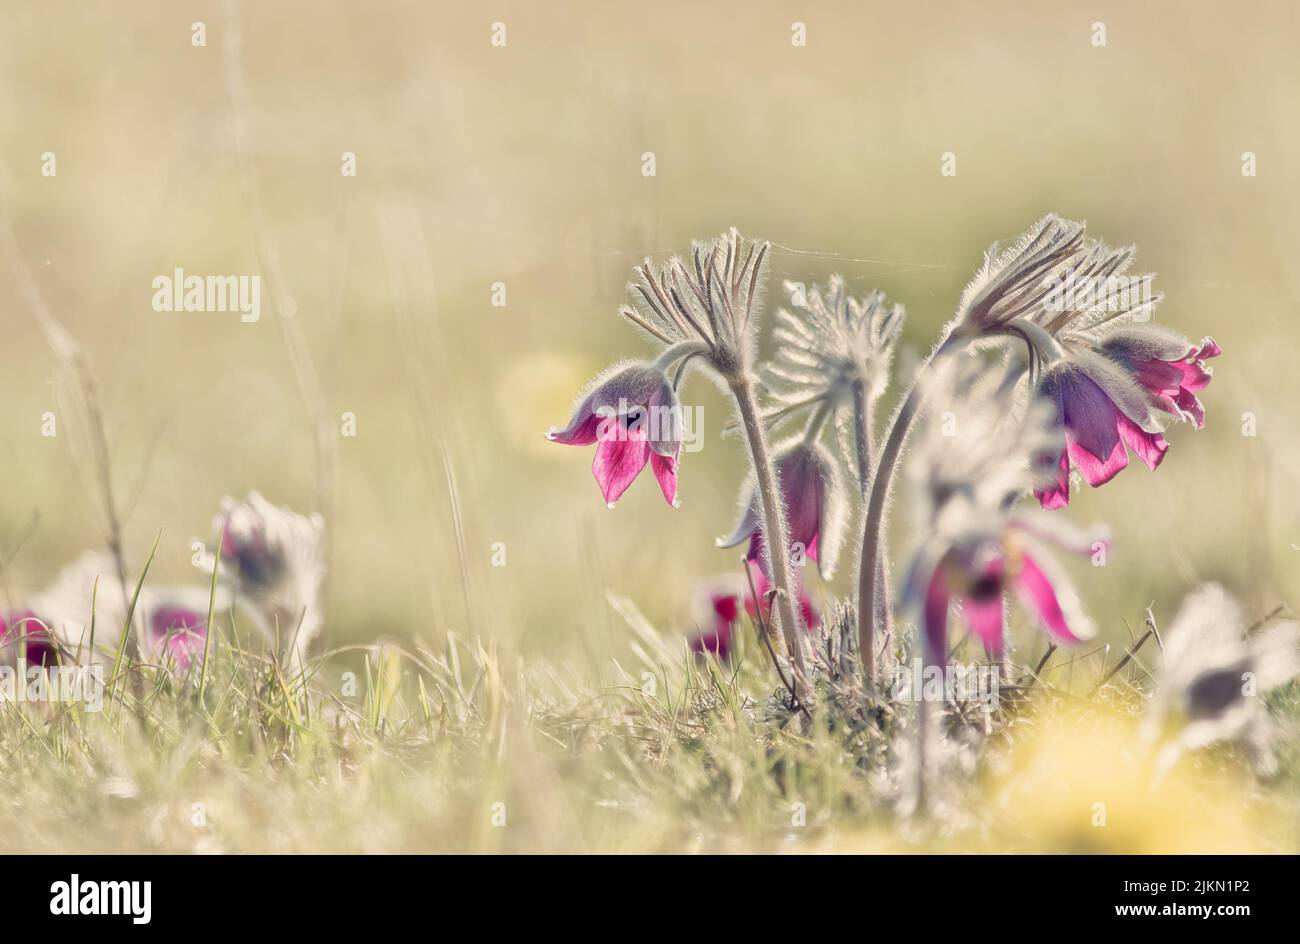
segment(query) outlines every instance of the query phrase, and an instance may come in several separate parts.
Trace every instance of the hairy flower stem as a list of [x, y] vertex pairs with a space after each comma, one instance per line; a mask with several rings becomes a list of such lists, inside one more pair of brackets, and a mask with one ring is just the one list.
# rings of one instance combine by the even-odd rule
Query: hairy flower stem
[[963, 345], [967, 339], [964, 335], [954, 332], [945, 337], [920, 368], [912, 385], [894, 418], [871, 478], [864, 521], [858, 588], [859, 645], [864, 667], [864, 677], [869, 683], [875, 676], [875, 632], [878, 622], [878, 609], [889, 613], [892, 608], [887, 586], [881, 585], [879, 578], [884, 555], [886, 523], [885, 517], [894, 474], [912, 426], [923, 405], [925, 374], [940, 356]]
[[800, 638], [800, 618], [789, 556], [789, 542], [777, 475], [760, 417], [752, 381], [744, 375], [729, 380], [729, 386], [738, 406], [755, 470], [762, 514], [762, 527], [772, 580], [777, 592], [777, 603], [781, 629], [792, 663], [796, 696], [803, 703], [807, 704], [808, 688], [803, 649]]
[[[854, 410], [854, 425], [861, 500], [866, 502], [872, 476], [871, 455], [873, 450], [874, 400], [868, 395], [864, 382], [859, 380], [853, 384]], [[888, 640], [892, 631], [892, 615], [886, 601], [885, 589], [888, 581], [888, 560], [881, 554], [876, 567], [877, 620], [882, 632], [882, 637]], [[877, 679], [875, 642], [873, 629], [870, 648], [863, 651], [864, 683], [868, 691], [874, 691]]]

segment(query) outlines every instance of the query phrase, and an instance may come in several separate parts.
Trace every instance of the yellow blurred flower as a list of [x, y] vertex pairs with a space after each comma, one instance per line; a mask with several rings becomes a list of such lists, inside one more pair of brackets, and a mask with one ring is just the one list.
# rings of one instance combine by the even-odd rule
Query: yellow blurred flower
[[1121, 719], [1077, 719], [1061, 717], [1049, 719], [1035, 732], [1013, 747], [1006, 770], [990, 781], [995, 843], [1000, 849], [1058, 853], [1181, 854], [1264, 851], [1262, 837], [1241, 782], [1226, 771], [1193, 774], [1187, 765], [1179, 766], [1154, 787], [1152, 761], [1140, 744], [1135, 724]]

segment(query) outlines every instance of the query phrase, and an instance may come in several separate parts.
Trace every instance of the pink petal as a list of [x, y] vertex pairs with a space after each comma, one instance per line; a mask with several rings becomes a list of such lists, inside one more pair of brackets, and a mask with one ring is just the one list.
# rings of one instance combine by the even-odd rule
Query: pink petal
[[1171, 396], [1175, 395], [1184, 381], [1185, 374], [1181, 364], [1164, 361], [1157, 358], [1153, 358], [1136, 365], [1136, 379], [1151, 392]]
[[1220, 346], [1216, 343], [1212, 337], [1206, 336], [1202, 341], [1199, 350], [1195, 349], [1188, 355], [1203, 359], [1210, 358], [1219, 356], [1222, 352]]
[[806, 550], [815, 544], [820, 528], [820, 517], [825, 488], [818, 465], [808, 450], [798, 450], [786, 456], [777, 466], [787, 523], [787, 534], [792, 545], [799, 544]]
[[923, 607], [923, 620], [928, 651], [924, 664], [947, 664], [947, 628], [950, 597], [947, 581], [941, 564], [933, 571], [926, 592]]
[[563, 429], [553, 430], [547, 433], [547, 439], [553, 442], [570, 445], [589, 445], [597, 440], [597, 430], [602, 417], [592, 413], [585, 416], [576, 416], [569, 426]]
[[1112, 450], [1105, 460], [1093, 455], [1090, 451], [1071, 439], [1067, 442], [1067, 449], [1070, 459], [1091, 486], [1099, 486], [1106, 483], [1127, 466], [1128, 458], [1123, 441], [1119, 438], [1117, 421], [1116, 437]]
[[996, 597], [978, 600], [962, 598], [962, 612], [969, 628], [989, 650], [996, 654], [1002, 652], [1003, 642], [1004, 608], [1002, 599], [1000, 595]]
[[1065, 507], [1069, 504], [1070, 493], [1069, 472], [1069, 461], [1066, 451], [1062, 450], [1055, 483], [1051, 486], [1043, 489], [1035, 489], [1035, 495], [1040, 501], [1041, 507], [1047, 510], [1053, 510]]
[[1022, 554], [1018, 573], [1013, 581], [1013, 585], [1023, 603], [1035, 610], [1049, 634], [1060, 641], [1071, 643], [1081, 640], [1071, 632], [1053, 586], [1044, 572], [1030, 555]]
[[1205, 389], [1212, 380], [1212, 373], [1201, 364], [1195, 361], [1179, 362], [1177, 366], [1181, 373], [1179, 385], [1182, 389], [1195, 393]]
[[1176, 400], [1176, 407], [1191, 417], [1196, 428], [1200, 429], [1204, 427], [1205, 413], [1202, 403], [1191, 391], [1184, 390], [1179, 393]]
[[1169, 447], [1167, 442], [1162, 434], [1146, 432], [1122, 414], [1119, 414], [1118, 428], [1123, 442], [1152, 470], [1158, 467]]
[[652, 470], [659, 484], [664, 497], [670, 505], [675, 505], [677, 485], [677, 458], [661, 456], [656, 452], [650, 451], [649, 457]]
[[621, 497], [647, 463], [650, 451], [643, 433], [638, 430], [626, 430], [613, 432], [598, 445], [593, 463], [592, 470], [607, 504], [613, 504]]
[[799, 598], [803, 624], [807, 632], [813, 632], [819, 628], [820, 624], [820, 615], [810, 598], [806, 592], [801, 592]]

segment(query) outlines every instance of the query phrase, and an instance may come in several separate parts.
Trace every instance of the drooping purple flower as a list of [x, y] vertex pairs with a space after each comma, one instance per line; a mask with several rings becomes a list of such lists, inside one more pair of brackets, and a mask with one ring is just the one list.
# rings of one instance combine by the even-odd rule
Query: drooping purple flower
[[[837, 465], [821, 446], [801, 441], [778, 451], [775, 464], [783, 499], [791, 553], [815, 561], [824, 580], [833, 577], [848, 511]], [[730, 536], [718, 539], [717, 546], [728, 549], [748, 540], [746, 560], [757, 564], [760, 572], [767, 573], [767, 560], [757, 490], [752, 481], [745, 491], [740, 520]]]
[[547, 433], [547, 439], [561, 444], [582, 446], [598, 443], [592, 470], [606, 503], [612, 507], [649, 462], [667, 502], [676, 506], [678, 464], [682, 447], [681, 410], [672, 387], [665, 375], [649, 363], [623, 362], [612, 366], [592, 381], [580, 399], [567, 426]]
[[1063, 429], [1065, 442], [1056, 465], [1055, 482], [1034, 492], [1044, 508], [1053, 509], [1067, 506], [1070, 496], [1069, 470], [1071, 465], [1077, 468], [1090, 486], [1101, 486], [1127, 467], [1130, 448], [1152, 471], [1158, 467], [1169, 447], [1153, 416], [1151, 406], [1140, 393], [1135, 382], [1098, 357], [1088, 358], [1091, 371], [1075, 362], [1063, 362], [1048, 372], [1042, 382], [1041, 391], [1057, 408], [1058, 421]]
[[1211, 337], [1204, 337], [1199, 345], [1193, 344], [1174, 332], [1154, 326], [1140, 328], [1116, 331], [1107, 338], [1102, 348], [1105, 353], [1134, 372], [1139, 383], [1153, 395], [1160, 408], [1173, 416], [1189, 420], [1199, 429], [1204, 425], [1205, 411], [1197, 395], [1208, 386], [1212, 378], [1212, 372], [1204, 363], [1206, 359], [1219, 356], [1223, 351]]
[[1050, 532], [1045, 525], [1030, 525], [1020, 518], [1009, 517], [998, 527], [979, 527], [919, 557], [908, 580], [907, 597], [919, 611], [927, 646], [934, 660], [941, 663], [947, 659], [949, 609], [956, 604], [971, 633], [992, 653], [1000, 654], [1004, 647], [1005, 595], [1014, 594], [1053, 641], [1070, 644], [1089, 638], [1096, 631], [1079, 606], [1072, 587], [1036, 538]]
[[1171, 331], [1150, 324], [1162, 296], [1152, 291], [1153, 275], [1128, 273], [1136, 253], [1132, 247], [1116, 249], [1085, 235], [1085, 224], [1047, 215], [1007, 250], [989, 249], [984, 265], [964, 292], [952, 334], [980, 342], [1011, 340], [1024, 345], [1030, 385], [1055, 403], [1065, 442], [1055, 463], [1055, 482], [1035, 492], [1044, 508], [1061, 508], [1069, 503], [1069, 469], [1074, 466], [1091, 486], [1102, 485], [1128, 466], [1130, 449], [1152, 470], [1160, 464], [1169, 446], [1163, 434], [1163, 420], [1169, 416], [1203, 425], [1204, 411], [1195, 394], [1210, 382], [1202, 361], [1221, 352], [1208, 337], [1198, 348]]
[[1092, 636], [1093, 630], [1066, 576], [1057, 570], [1048, 544], [1085, 556], [1105, 547], [1104, 536], [1076, 531], [1066, 519], [1036, 511], [1022, 515], [1012, 511], [1019, 500], [1051, 479], [1047, 463], [1062, 448], [1053, 405], [1037, 396], [1020, 411], [1008, 413], [988, 390], [1002, 388], [1007, 379], [987, 371], [979, 359], [961, 356], [941, 364], [930, 379], [931, 418], [916, 455], [912, 478], [918, 487], [917, 523], [928, 533], [914, 556], [904, 586], [903, 603], [918, 623], [929, 661], [947, 661], [949, 613], [955, 606], [971, 632], [990, 652], [999, 653], [1004, 649], [1006, 596], [1014, 595], [1055, 642], [1070, 643]]

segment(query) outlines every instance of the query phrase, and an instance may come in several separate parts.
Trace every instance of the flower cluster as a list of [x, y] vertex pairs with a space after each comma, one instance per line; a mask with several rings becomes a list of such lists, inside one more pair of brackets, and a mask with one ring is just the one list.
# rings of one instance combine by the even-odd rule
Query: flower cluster
[[[287, 653], [286, 663], [297, 670], [322, 622], [320, 591], [323, 568], [321, 556], [322, 520], [272, 506], [254, 492], [245, 503], [225, 498], [215, 523], [222, 536], [219, 585], [154, 585], [145, 580], [138, 588], [123, 586], [117, 563], [107, 553], [88, 551], [64, 568], [46, 588], [30, 596], [21, 610], [0, 614], [0, 662], [14, 664], [24, 655], [28, 665], [112, 665], [121, 647], [130, 609], [131, 639], [142, 662], [183, 677], [201, 664], [208, 649], [210, 618], [237, 605], [246, 617]], [[216, 556], [210, 549], [197, 564], [210, 577]]]
[[[769, 586], [801, 701], [809, 694], [803, 658], [805, 632], [813, 622], [802, 579], [804, 559], [814, 561], [823, 580], [833, 579], [843, 535], [856, 522], [861, 540], [856, 608], [864, 681], [874, 687], [878, 624], [894, 617], [884, 540], [892, 481], [914, 425], [924, 416], [928, 424], [915, 465], [922, 539], [903, 580], [902, 613], [909, 614], [930, 659], [947, 659], [950, 616], [955, 609], [974, 637], [993, 655], [1006, 649], [1006, 599], [1016, 597], [1054, 642], [1077, 642], [1095, 631], [1048, 547], [1097, 557], [1109, 549], [1103, 534], [1080, 532], [1051, 511], [1069, 505], [1071, 469], [1091, 485], [1101, 485], [1128, 465], [1130, 451], [1154, 470], [1169, 449], [1164, 430], [1171, 419], [1203, 426], [1206, 412], [1199, 398], [1212, 379], [1206, 361], [1222, 353], [1212, 338], [1193, 343], [1151, 319], [1161, 301], [1148, 274], [1132, 272], [1133, 248], [1115, 249], [1087, 235], [1085, 225], [1048, 214], [1006, 249], [994, 245], [960, 299], [958, 309], [877, 443], [873, 407], [886, 392], [905, 313], [876, 290], [853, 298], [838, 275], [822, 286], [789, 281], [768, 344], [759, 344], [759, 310], [769, 258], [769, 244], [742, 239], [735, 230], [693, 246], [688, 258], [637, 266], [622, 313], [655, 348], [653, 359], [618, 362], [597, 377], [581, 395], [568, 425], [547, 435], [558, 444], [598, 446], [592, 471], [610, 507], [649, 464], [666, 499], [675, 506], [681, 449], [679, 390], [692, 365], [700, 367], [731, 395], [748, 450], [749, 474], [739, 490], [740, 522], [718, 547], [745, 546], [743, 563], [763, 580], [759, 602], [743, 591], [711, 593], [711, 625], [695, 638], [695, 649], [724, 653], [743, 610], [759, 617]], [[843, 483], [845, 468], [857, 471], [859, 510]], [[799, 418], [801, 427], [774, 448], [769, 437]], [[1028, 512], [1017, 506], [1032, 494], [1044, 510]]]
[[1086, 235], [1085, 224], [1048, 215], [1004, 252], [991, 247], [979, 272], [965, 290], [952, 328], [955, 336], [983, 341], [1019, 340], [1030, 386], [1053, 403], [1064, 435], [1053, 481], [1035, 492], [1043, 506], [1052, 510], [1069, 504], [1071, 466], [1093, 487], [1106, 483], [1128, 465], [1130, 449], [1150, 470], [1158, 467], [1169, 447], [1163, 431], [1163, 419], [1189, 420], [1199, 428], [1204, 424], [1204, 410], [1196, 395], [1209, 385], [1211, 374], [1204, 361], [1222, 352], [1208, 336], [1196, 345], [1167, 328], [1150, 323], [1163, 296], [1151, 291], [1152, 275], [1129, 273], [1136, 254], [1133, 248], [1114, 249]]

